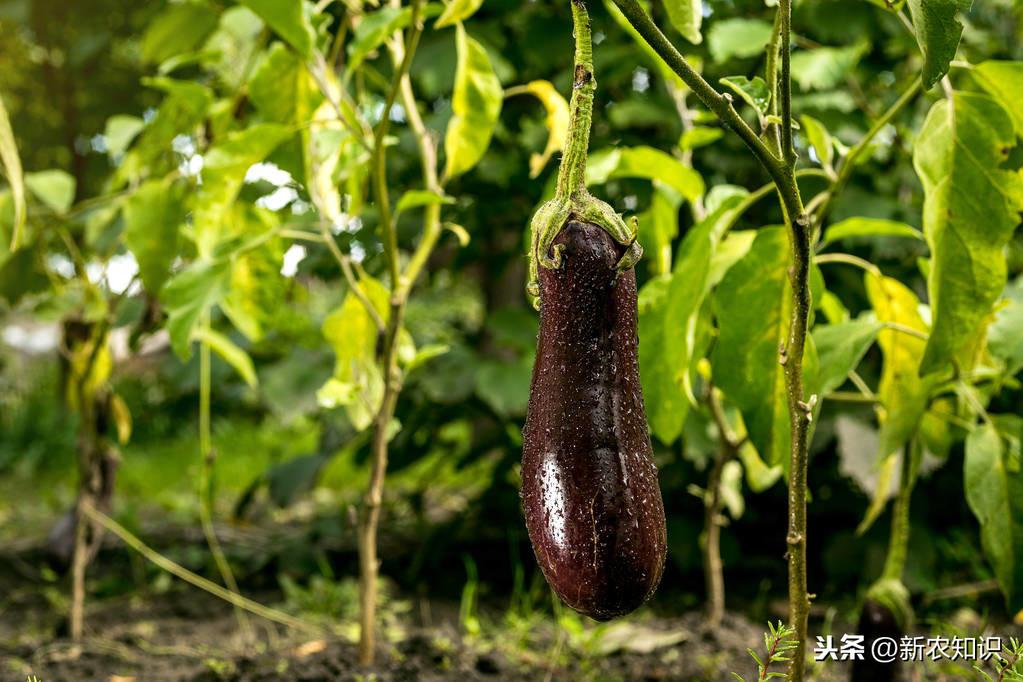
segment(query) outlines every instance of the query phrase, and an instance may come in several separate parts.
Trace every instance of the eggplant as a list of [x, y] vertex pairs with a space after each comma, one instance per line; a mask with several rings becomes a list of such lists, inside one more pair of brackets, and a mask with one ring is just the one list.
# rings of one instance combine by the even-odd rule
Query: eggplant
[[867, 597], [862, 606], [857, 632], [864, 637], [864, 657], [853, 662], [849, 682], [892, 682], [898, 678], [900, 665], [898, 660], [890, 662], [880, 662], [873, 659], [870, 653], [873, 642], [880, 638], [890, 638], [899, 643], [903, 635], [903, 631], [894, 612], [888, 606]]
[[552, 250], [561, 254], [557, 268], [539, 267], [540, 327], [523, 440], [521, 495], [529, 537], [543, 574], [560, 599], [575, 610], [601, 622], [628, 613], [651, 597], [661, 579], [666, 553], [665, 517], [644, 407], [638, 366], [637, 297], [635, 269], [617, 270], [627, 248], [598, 225], [570, 220], [554, 239]]

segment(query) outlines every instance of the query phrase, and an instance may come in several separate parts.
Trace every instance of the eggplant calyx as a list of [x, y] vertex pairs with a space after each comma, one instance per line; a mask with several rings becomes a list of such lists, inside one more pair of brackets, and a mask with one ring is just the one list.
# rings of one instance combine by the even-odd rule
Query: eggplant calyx
[[562, 264], [562, 247], [553, 244], [556, 238], [568, 222], [573, 220], [592, 224], [601, 228], [618, 243], [628, 248], [616, 264], [616, 271], [623, 272], [633, 267], [641, 258], [643, 250], [636, 238], [638, 230], [638, 221], [634, 218], [628, 223], [607, 203], [592, 196], [588, 191], [582, 190], [565, 197], [556, 196], [538, 208], [531, 222], [531, 242], [529, 280], [527, 291], [533, 301], [534, 307], [539, 308], [539, 267], [558, 269]]
[[899, 579], [883, 578], [875, 582], [867, 591], [866, 598], [879, 603], [888, 609], [894, 616], [901, 630], [905, 632], [911, 627], [914, 619], [914, 613], [910, 601], [910, 595], [908, 590]]

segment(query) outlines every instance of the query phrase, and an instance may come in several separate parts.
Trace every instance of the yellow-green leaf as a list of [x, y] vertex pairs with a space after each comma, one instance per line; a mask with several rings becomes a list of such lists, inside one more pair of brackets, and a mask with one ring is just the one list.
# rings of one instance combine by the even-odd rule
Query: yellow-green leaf
[[445, 175], [449, 178], [465, 173], [477, 164], [488, 147], [501, 110], [503, 92], [500, 82], [482, 45], [469, 36], [462, 25], [458, 24], [456, 30], [457, 63], [452, 104], [453, 116], [448, 126], [445, 137], [446, 166]]
[[10, 250], [14, 251], [20, 247], [23, 236], [26, 214], [25, 183], [19, 154], [7, 111], [2, 98], [0, 98], [0, 161], [3, 165], [4, 173], [10, 188], [14, 206], [14, 220], [11, 233]]
[[233, 368], [234, 368], [247, 384], [254, 388], [258, 385], [258, 381], [252, 360], [248, 353], [238, 346], [226, 336], [208, 327], [199, 327], [192, 332], [194, 339], [207, 345]]

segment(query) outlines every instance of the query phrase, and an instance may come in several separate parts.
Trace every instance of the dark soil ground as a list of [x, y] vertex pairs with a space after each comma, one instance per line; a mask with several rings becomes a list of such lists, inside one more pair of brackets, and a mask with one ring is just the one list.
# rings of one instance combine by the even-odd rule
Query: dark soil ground
[[[124, 551], [104, 552], [91, 570], [86, 639], [76, 645], [66, 637], [67, 581], [48, 572], [37, 548], [0, 554], [0, 680], [127, 682], [233, 680], [464, 680], [625, 680], [734, 681], [733, 670], [752, 682], [758, 677], [748, 647], [762, 653], [764, 625], [730, 612], [719, 629], [709, 630], [697, 611], [672, 619], [647, 612], [603, 626], [569, 615], [557, 624], [550, 614], [534, 613], [511, 624], [502, 609], [482, 607], [469, 629], [459, 614], [459, 603], [450, 599], [407, 598], [410, 605], [387, 616], [376, 667], [358, 666], [351, 619], [318, 617], [324, 634], [307, 634], [250, 615], [250, 635], [243, 637], [232, 606], [200, 590], [166, 576]], [[258, 602], [289, 610], [307, 620], [315, 620], [266, 583], [243, 585], [243, 591]], [[953, 680], [980, 679], [967, 668], [941, 670], [922, 667], [906, 671], [905, 680]], [[812, 665], [809, 679], [820, 682], [849, 679], [844, 663]], [[832, 624], [833, 632], [853, 631], [852, 626]]]

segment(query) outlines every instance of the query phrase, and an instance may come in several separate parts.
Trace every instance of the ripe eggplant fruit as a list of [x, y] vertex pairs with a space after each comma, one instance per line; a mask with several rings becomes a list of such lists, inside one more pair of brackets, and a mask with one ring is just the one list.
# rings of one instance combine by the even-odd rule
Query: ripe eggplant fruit
[[853, 661], [849, 682], [892, 682], [898, 678], [900, 664], [898, 660], [888, 663], [876, 661], [870, 655], [872, 642], [879, 638], [890, 638], [897, 642], [901, 641], [903, 632], [894, 613], [885, 605], [868, 597], [863, 604], [856, 634], [863, 635], [865, 654], [863, 659]]
[[560, 252], [560, 267], [539, 269], [540, 299], [540, 332], [523, 437], [522, 498], [527, 528], [537, 560], [549, 584], [568, 606], [597, 620], [607, 620], [635, 610], [653, 594], [661, 578], [666, 552], [666, 530], [663, 506], [644, 408], [638, 364], [637, 293], [634, 269], [615, 270], [627, 247], [618, 243], [599, 225], [569, 221], [554, 240], [553, 249]]

